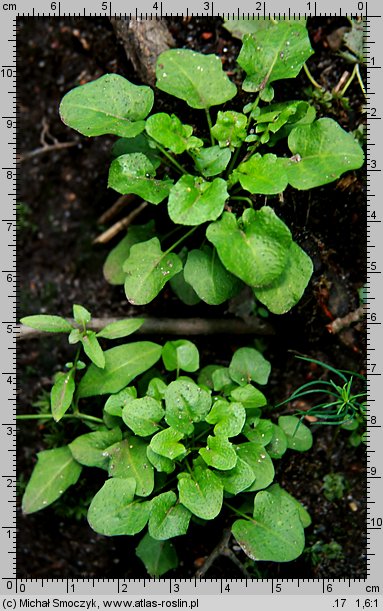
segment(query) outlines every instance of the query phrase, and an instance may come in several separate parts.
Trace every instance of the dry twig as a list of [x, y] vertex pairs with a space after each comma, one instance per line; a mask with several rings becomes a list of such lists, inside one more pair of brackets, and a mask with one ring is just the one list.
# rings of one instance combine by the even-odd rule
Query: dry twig
[[116, 223], [111, 227], [96, 238], [93, 241], [94, 244], [102, 243], [103, 244], [107, 243], [115, 237], [119, 233], [128, 227], [133, 221], [146, 207], [148, 205], [147, 202], [143, 202], [128, 215]]
[[225, 529], [221, 540], [211, 553], [206, 559], [203, 565], [196, 573], [195, 577], [199, 578], [203, 577], [219, 556], [224, 556], [228, 558], [238, 567], [241, 572], [246, 578], [250, 577], [246, 569], [238, 559], [234, 553], [229, 547], [229, 543], [231, 535], [231, 531], [229, 529]]
[[124, 208], [130, 203], [137, 199], [135, 195], [131, 194], [123, 195], [117, 199], [115, 203], [107, 210], [100, 216], [97, 222], [101, 225], [105, 224], [112, 220], [114, 217], [118, 215], [120, 211]]
[[365, 305], [363, 305], [343, 317], [338, 317], [326, 326], [326, 327], [330, 333], [337, 334], [345, 328], [349, 327], [353, 323], [358, 322], [364, 318], [366, 311]]
[[43, 154], [58, 150], [69, 148], [78, 145], [78, 142], [75, 141], [63, 142], [58, 141], [49, 131], [49, 125], [45, 117], [42, 122], [42, 128], [40, 136], [40, 140], [41, 146], [29, 152], [19, 155], [17, 159], [20, 163], [24, 161]]

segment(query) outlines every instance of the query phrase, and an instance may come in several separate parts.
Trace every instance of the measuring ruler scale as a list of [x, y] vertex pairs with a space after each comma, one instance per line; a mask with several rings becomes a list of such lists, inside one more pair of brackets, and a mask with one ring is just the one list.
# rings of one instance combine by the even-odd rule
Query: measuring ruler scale
[[[119, 0], [83, 3], [73, 0], [28, 2], [18, 0], [14, 3], [0, 2], [1, 93], [0, 97], [1, 205], [0, 240], [1, 266], [0, 313], [0, 390], [1, 394], [0, 445], [1, 484], [0, 507], [1, 524], [0, 537], [0, 600], [4, 609], [35, 608], [40, 606], [63, 607], [104, 608], [105, 601], [125, 601], [125, 606], [150, 606], [209, 609], [213, 606], [239, 604], [246, 610], [262, 604], [273, 610], [290, 603], [296, 609], [348, 608], [359, 609], [377, 608], [382, 605], [383, 543], [382, 538], [383, 506], [381, 476], [383, 466], [382, 409], [383, 336], [381, 323], [383, 319], [383, 289], [382, 285], [383, 253], [382, 227], [383, 211], [380, 200], [383, 189], [382, 177], [383, 157], [383, 82], [382, 75], [383, 47], [383, 25], [379, 1], [321, 2], [298, 0], [288, 5], [280, 0], [244, 1], [236, 8], [226, 0], [219, 2], [195, 0], [188, 5], [170, 0], [159, 2], [143, 0], [138, 7]], [[363, 18], [368, 62], [366, 84], [368, 97], [366, 105], [367, 127], [367, 180], [368, 282], [367, 315], [368, 351], [368, 484], [367, 494], [368, 518], [367, 579], [167, 579], [66, 579], [18, 579], [16, 571], [16, 401], [18, 386], [16, 361], [17, 317], [18, 308], [16, 207], [18, 194], [19, 167], [16, 155], [16, 142], [18, 137], [16, 40], [17, 36], [17, 17], [36, 19], [44, 17], [90, 17], [99, 16], [150, 19], [183, 15], [205, 17], [281, 18], [350, 16]]]

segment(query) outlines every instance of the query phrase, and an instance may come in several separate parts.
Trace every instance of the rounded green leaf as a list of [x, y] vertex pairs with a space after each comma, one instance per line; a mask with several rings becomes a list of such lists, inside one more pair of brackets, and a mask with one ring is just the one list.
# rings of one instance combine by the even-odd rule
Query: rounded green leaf
[[323, 118], [306, 125], [298, 125], [290, 133], [288, 140], [288, 146], [294, 156], [286, 167], [289, 184], [298, 189], [309, 189], [332, 182], [338, 178], [343, 173], [361, 167], [364, 161], [363, 150], [351, 134], [344, 131], [336, 121], [328, 118]]
[[269, 310], [275, 314], [284, 314], [299, 302], [305, 290], [313, 272], [313, 264], [309, 256], [294, 242], [290, 246], [289, 256], [287, 264], [281, 275], [272, 283], [268, 286], [254, 289], [254, 293], [258, 300], [265, 304]]
[[111, 430], [98, 431], [87, 433], [76, 438], [68, 446], [75, 460], [81, 464], [86, 466], [107, 469], [108, 463], [108, 456], [105, 456], [104, 452], [106, 448], [122, 439], [122, 434], [120, 429], [117, 427]]
[[153, 377], [150, 381], [146, 392], [147, 396], [151, 397], [159, 401], [160, 401], [164, 398], [167, 385], [161, 378]]
[[112, 155], [116, 157], [127, 154], [134, 153], [142, 153], [150, 160], [156, 170], [161, 164], [161, 155], [154, 142], [150, 141], [144, 132], [135, 137], [131, 138], [119, 138], [114, 144], [112, 148]]
[[81, 473], [82, 467], [73, 457], [69, 448], [66, 446], [40, 452], [37, 454], [37, 463], [34, 468], [30, 479], [25, 490], [22, 501], [22, 509], [25, 514], [29, 514], [42, 509], [49, 505], [59, 498], [69, 487], [77, 482]]
[[177, 496], [174, 492], [170, 491], [159, 495], [152, 500], [151, 509], [148, 527], [148, 531], [151, 537], [158, 540], [164, 540], [181, 535], [186, 534], [190, 522], [191, 514], [188, 509], [178, 502]]
[[184, 437], [183, 433], [172, 428], [168, 428], [161, 431], [152, 437], [149, 447], [156, 453], [171, 460], [178, 458], [185, 453], [186, 449], [184, 445], [178, 442]]
[[150, 462], [153, 466], [158, 472], [164, 472], [168, 474], [172, 473], [175, 469], [175, 463], [171, 459], [161, 455], [154, 452], [149, 445], [147, 448], [147, 456]]
[[70, 333], [73, 329], [71, 324], [65, 319], [59, 316], [49, 315], [34, 315], [23, 317], [20, 321], [23, 325], [42, 331], [53, 333]]
[[231, 377], [229, 372], [229, 368], [220, 366], [216, 366], [216, 367], [212, 374], [213, 389], [218, 392], [222, 392], [226, 394], [230, 393], [232, 389], [236, 386]]
[[166, 342], [162, 350], [162, 359], [167, 370], [168, 371], [181, 370], [189, 372], [193, 372], [199, 370], [199, 353], [195, 344], [188, 340], [175, 340]]
[[133, 535], [141, 531], [145, 526], [148, 520], [150, 512], [150, 502], [140, 502], [134, 500], [136, 481], [132, 478], [112, 478], [106, 482], [94, 497], [88, 511], [88, 521], [92, 529], [101, 534], [109, 536], [126, 535]]
[[233, 446], [226, 437], [220, 436], [211, 436], [209, 435], [207, 439], [207, 448], [200, 448], [199, 453], [202, 457], [207, 465], [219, 470], [230, 470], [235, 467], [237, 460], [237, 455]]
[[226, 269], [244, 281], [248, 285], [256, 287], [268, 285], [281, 275], [287, 263], [291, 241], [291, 233], [287, 227], [277, 216], [270, 207], [265, 206], [258, 210], [247, 209], [244, 213], [242, 219], [242, 224], [237, 223], [236, 217], [231, 213], [225, 212], [221, 220], [209, 225], [206, 232], [206, 236], [215, 246], [222, 262]]
[[300, 419], [294, 416], [280, 416], [278, 420], [278, 424], [285, 434], [287, 439], [287, 447], [301, 452], [309, 450], [312, 446], [313, 442], [312, 434], [309, 428], [300, 421]]
[[253, 519], [235, 521], [232, 527], [232, 532], [238, 543], [249, 557], [257, 561], [289, 562], [295, 559], [303, 552], [305, 540], [304, 531], [296, 504], [286, 497], [267, 491], [262, 491], [255, 496], [254, 505]]
[[239, 348], [234, 354], [229, 367], [230, 377], [241, 386], [244, 386], [253, 381], [263, 385], [267, 383], [271, 368], [270, 362], [264, 358], [260, 352], [253, 348]]
[[166, 411], [165, 420], [170, 427], [184, 434], [189, 435], [194, 431], [194, 423], [203, 421], [209, 412], [211, 404], [211, 397], [209, 393], [198, 386], [193, 381], [179, 380], [170, 383], [165, 392], [165, 397]]
[[249, 422], [246, 423], [243, 430], [243, 433], [248, 440], [257, 443], [262, 446], [266, 446], [271, 440], [273, 436], [273, 425], [270, 420], [256, 418], [255, 423]]
[[226, 401], [220, 399], [215, 402], [210, 412], [206, 417], [206, 422], [215, 425], [214, 430], [216, 436], [234, 437], [240, 434], [244, 425], [246, 417], [246, 412], [241, 403], [229, 403]]
[[211, 131], [213, 136], [217, 139], [220, 147], [228, 147], [232, 150], [237, 147], [241, 146], [247, 135], [247, 125], [248, 119], [244, 114], [233, 111], [224, 111], [226, 112], [218, 111], [217, 120]]
[[288, 184], [288, 179], [286, 169], [286, 160], [278, 157], [273, 154], [268, 154], [261, 156], [258, 152], [250, 157], [248, 161], [240, 164], [234, 173], [236, 180], [237, 178], [243, 188], [253, 194], [265, 194], [265, 195], [282, 193]]
[[301, 521], [304, 528], [307, 528], [311, 523], [311, 518], [309, 514], [302, 504], [285, 490], [278, 485], [280, 484], [274, 484], [268, 488], [268, 492], [272, 493], [275, 498], [287, 499], [295, 504], [298, 510]]
[[135, 387], [127, 387], [119, 392], [110, 396], [106, 402], [104, 408], [105, 412], [113, 416], [122, 417], [122, 410], [125, 405], [129, 402], [137, 398], [137, 392]]
[[228, 198], [227, 185], [226, 181], [220, 178], [215, 178], [212, 182], [208, 182], [201, 178], [189, 175], [184, 175], [180, 179], [170, 190], [168, 205], [169, 216], [174, 223], [185, 225], [199, 225], [207, 221], [217, 219], [221, 214], [224, 208], [225, 202]]
[[285, 434], [282, 428], [276, 424], [272, 423], [273, 430], [273, 434], [271, 439], [266, 448], [267, 451], [271, 458], [276, 459], [281, 458], [287, 449], [287, 439]]
[[259, 31], [252, 35], [245, 35], [240, 53], [237, 60], [238, 64], [245, 70], [247, 77], [243, 83], [243, 90], [252, 92], [263, 91], [267, 85], [276, 80], [287, 78], [293, 78], [297, 76], [306, 60], [313, 54], [306, 27], [297, 21], [281, 21], [276, 23], [272, 27]]
[[137, 435], [145, 437], [151, 435], [156, 432], [159, 428], [158, 424], [163, 417], [165, 413], [161, 406], [161, 403], [153, 398], [149, 397], [142, 397], [144, 398], [135, 399], [127, 403], [122, 410], [122, 418], [126, 425]]
[[147, 571], [151, 577], [160, 577], [171, 569], [177, 568], [178, 564], [178, 558], [174, 547], [172, 543], [168, 541], [160, 541], [153, 539], [147, 532], [136, 548], [136, 555], [144, 564]]
[[75, 389], [74, 370], [72, 369], [68, 372], [61, 372], [56, 375], [54, 384], [51, 390], [50, 396], [51, 410], [53, 417], [56, 422], [60, 421], [69, 408], [72, 404], [73, 397]]
[[65, 94], [60, 106], [60, 116], [64, 123], [86, 136], [97, 136], [105, 134], [113, 134], [124, 137], [133, 137], [144, 130], [145, 122], [143, 121], [152, 109], [154, 98], [154, 94], [150, 87], [134, 85], [123, 77], [115, 74], [107, 74], [94, 81], [78, 87]]
[[242, 286], [242, 284], [238, 279], [225, 269], [220, 260], [215, 250], [209, 247], [205, 247], [200, 250], [193, 250], [189, 252], [184, 271], [185, 280], [191, 285], [197, 294], [202, 300], [210, 305], [218, 305], [231, 298], [238, 293]]
[[[185, 279], [184, 272], [184, 268], [170, 280], [170, 285], [172, 289], [177, 296], [181, 301], [187, 305], [193, 305], [197, 304], [200, 300], [199, 296], [196, 293], [193, 288]], [[187, 259], [188, 251], [186, 247], [184, 247], [179, 251], [178, 255], [184, 265]]]
[[132, 153], [119, 156], [112, 163], [110, 167], [108, 181], [108, 186], [113, 189], [122, 194], [128, 194], [132, 193], [141, 197], [145, 200], [153, 204], [157, 204], [164, 200], [169, 194], [170, 189], [173, 184], [171, 180], [160, 180], [155, 178], [156, 171], [151, 161], [143, 153]]
[[193, 130], [192, 126], [183, 124], [174, 114], [170, 115], [166, 113], [158, 113], [150, 116], [147, 120], [145, 128], [149, 136], [162, 145], [169, 149], [176, 154], [180, 154], [188, 150], [199, 148], [203, 147], [203, 141], [196, 137], [192, 136]]
[[112, 348], [104, 352], [105, 360], [105, 366], [102, 370], [92, 363], [81, 380], [78, 389], [78, 397], [86, 397], [118, 392], [126, 386], [136, 377], [151, 368], [159, 359], [161, 355], [162, 347], [152, 342], [136, 342]]
[[275, 472], [272, 461], [263, 446], [255, 442], [247, 442], [237, 446], [236, 449], [238, 457], [245, 461], [252, 469], [255, 477], [254, 483], [249, 487], [247, 491], [253, 491], [267, 488], [273, 481]]
[[125, 280], [125, 293], [130, 303], [136, 305], [143, 305], [148, 303], [154, 299], [169, 280], [182, 270], [182, 263], [179, 257], [173, 253], [162, 252], [160, 243], [157, 237], [150, 240], [131, 246], [129, 257], [125, 262], [123, 268], [126, 275]]
[[171, 50], [164, 51], [158, 58], [156, 72], [157, 79], [156, 86], [161, 90], [185, 101], [190, 107], [198, 109], [206, 109], [214, 105], [220, 105], [233, 98], [237, 92], [236, 86], [232, 83], [223, 71], [221, 61], [216, 55], [205, 55], [186, 49]]
[[195, 167], [199, 173], [206, 177], [216, 176], [225, 170], [229, 163], [231, 157], [231, 153], [230, 149], [217, 146], [211, 146], [213, 147], [204, 148], [198, 151], [198, 153], [194, 155]]
[[154, 224], [152, 221], [145, 225], [129, 227], [127, 234], [110, 252], [103, 266], [103, 273], [106, 280], [113, 285], [123, 285], [125, 280], [126, 275], [123, 269], [123, 265], [130, 253], [130, 249], [133, 244], [145, 241], [153, 237], [154, 233]]
[[[273, 15], [272, 21], [269, 17], [263, 18], [258, 15], [253, 17], [245, 18], [230, 17], [224, 21], [223, 27], [229, 31], [233, 36], [242, 40], [243, 36], [246, 34], [252, 34], [264, 29], [268, 29], [275, 26], [275, 21], [282, 20], [287, 22], [291, 21], [284, 16], [280, 18], [276, 15]], [[301, 17], [298, 15], [294, 15], [294, 22], [298, 21], [305, 25], [307, 20], [305, 17]]]
[[114, 478], [133, 478], [136, 484], [135, 495], [144, 497], [149, 496], [153, 490], [154, 486], [154, 472], [153, 467], [148, 460], [146, 451], [147, 445], [143, 440], [138, 437], [131, 436], [112, 445], [105, 450], [105, 455], [109, 457], [110, 461], [109, 466], [109, 475]]
[[231, 494], [236, 495], [250, 487], [256, 478], [253, 470], [250, 465], [237, 456], [237, 462], [234, 468], [230, 470], [216, 473], [217, 476], [223, 485], [225, 491]]
[[191, 474], [183, 473], [181, 478], [179, 478], [178, 485], [179, 496], [180, 502], [192, 512], [196, 516], [206, 520], [214, 519], [221, 511], [223, 500], [223, 486], [218, 477], [209, 469], [197, 466]]
[[247, 409], [263, 407], [267, 404], [267, 400], [261, 391], [260, 391], [251, 384], [247, 384], [231, 391], [231, 398], [239, 402]]
[[128, 336], [138, 330], [144, 323], [146, 319], [140, 318], [129, 318], [131, 319], [120, 320], [109, 324], [104, 327], [101, 331], [97, 333], [97, 337], [100, 337], [108, 339], [117, 339]]

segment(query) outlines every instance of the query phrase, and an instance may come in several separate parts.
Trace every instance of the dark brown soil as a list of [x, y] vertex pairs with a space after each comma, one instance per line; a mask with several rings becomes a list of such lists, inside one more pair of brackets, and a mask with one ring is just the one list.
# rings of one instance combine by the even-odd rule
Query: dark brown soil
[[[58, 117], [58, 106], [63, 95], [75, 85], [115, 71], [135, 82], [135, 74], [116, 38], [107, 18], [67, 19], [27, 19], [19, 21], [18, 50], [18, 91], [20, 102], [20, 154], [28, 153], [41, 146], [40, 139], [44, 125], [57, 140], [78, 142], [75, 147], [29, 158], [23, 162], [21, 201], [24, 205], [19, 234], [20, 315], [45, 312], [71, 316], [72, 303], [82, 303], [96, 316], [120, 316], [145, 312], [153, 316], [224, 316], [227, 308], [199, 306], [192, 310], [182, 304], [167, 290], [143, 310], [128, 305], [122, 289], [112, 287], [103, 279], [101, 268], [110, 247], [94, 247], [91, 242], [101, 231], [96, 219], [116, 200], [116, 194], [106, 188], [112, 138], [84, 139], [64, 126]], [[315, 266], [314, 277], [301, 303], [288, 315], [269, 317], [277, 334], [266, 343], [266, 354], [274, 366], [267, 392], [272, 404], [282, 400], [312, 373], [307, 365], [293, 358], [297, 351], [344, 369], [364, 372], [364, 332], [360, 325], [333, 336], [325, 329], [331, 318], [345, 315], [359, 305], [357, 290], [365, 283], [365, 199], [361, 175], [351, 174], [351, 180], [302, 193], [286, 190], [283, 202], [272, 199], [272, 205], [293, 231], [294, 237], [311, 256]], [[314, 429], [315, 443], [312, 451], [303, 455], [288, 453], [277, 465], [277, 480], [309, 508], [313, 524], [307, 531], [307, 552], [300, 559], [287, 565], [247, 563], [247, 570], [256, 577], [293, 577], [364, 578], [366, 573], [365, 542], [365, 453], [362, 446], [356, 449], [348, 443], [349, 434], [341, 430], [336, 437], [331, 427]], [[141, 536], [108, 539], [92, 532], [84, 520], [77, 521], [64, 506], [25, 517], [20, 515], [18, 542], [18, 577], [145, 577], [145, 569], [133, 552]], [[65, 341], [48, 338], [25, 343], [19, 349], [21, 386], [20, 405], [24, 413], [44, 390], [49, 390], [53, 374], [72, 354]], [[178, 45], [223, 55], [225, 69], [232, 71], [240, 44], [221, 27], [221, 19], [170, 20], [169, 27]], [[230, 523], [230, 513], [205, 526], [193, 524], [189, 535], [178, 540], [180, 567], [168, 576], [190, 577], [221, 538], [223, 528]], [[313, 76], [331, 90], [350, 65], [327, 48], [326, 35], [344, 23], [340, 20], [321, 19], [308, 23], [316, 54], [309, 63]], [[46, 429], [21, 425], [18, 437], [20, 482], [30, 477], [36, 451], [43, 449]], [[244, 342], [243, 337], [196, 338], [204, 362], [229, 362], [232, 352]], [[330, 111], [347, 130], [355, 129], [361, 121], [362, 97], [356, 83], [349, 88], [350, 111], [336, 104]], [[330, 473], [343, 474], [347, 490], [342, 499], [330, 502], [323, 495], [323, 477]], [[304, 75], [277, 88], [278, 99], [301, 97], [307, 82]], [[206, 576], [211, 577], [242, 577], [238, 569], [227, 559], [219, 558]], [[342, 547], [336, 559], [326, 550], [314, 558], [312, 547], [336, 542]], [[81, 487], [70, 494], [72, 504], [83, 508], [90, 490]], [[155, 109], [168, 110], [169, 96], [159, 93]], [[185, 104], [175, 111], [183, 120], [191, 119]], [[90, 489], [100, 487], [96, 476], [89, 469]], [[242, 552], [237, 552], [242, 562], [247, 561]], [[64, 439], [74, 431], [64, 430]]]

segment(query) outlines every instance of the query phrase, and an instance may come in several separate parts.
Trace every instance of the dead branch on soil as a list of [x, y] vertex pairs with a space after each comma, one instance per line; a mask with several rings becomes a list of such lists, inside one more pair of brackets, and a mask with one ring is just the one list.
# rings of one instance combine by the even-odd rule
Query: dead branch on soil
[[330, 333], [336, 334], [346, 328], [350, 327], [353, 323], [361, 321], [364, 317], [366, 313], [366, 309], [365, 305], [363, 305], [343, 317], [338, 317], [326, 326], [326, 327]]
[[97, 221], [98, 224], [103, 225], [107, 223], [113, 219], [113, 218], [119, 214], [119, 212], [129, 204], [135, 201], [138, 198], [132, 194], [127, 195], [123, 195], [117, 199], [115, 203], [107, 210], [101, 215]]
[[49, 129], [49, 125], [45, 117], [42, 122], [42, 128], [40, 136], [40, 140], [41, 146], [33, 150], [18, 156], [17, 161], [21, 163], [26, 160], [44, 154], [52, 152], [58, 150], [69, 148], [78, 145], [78, 142], [74, 141], [65, 142], [61, 142], [50, 133]]
[[122, 18], [120, 19], [111, 18], [111, 22], [117, 37], [121, 41], [128, 59], [133, 65], [138, 75], [143, 82], [153, 86], [155, 85], [156, 77], [156, 62], [159, 55], [170, 48], [175, 46], [175, 42], [168, 29], [164, 21], [155, 19], [151, 20], [129, 19]]
[[128, 215], [122, 219], [117, 222], [111, 227], [93, 240], [93, 244], [106, 244], [122, 231], [128, 227], [134, 220], [147, 206], [147, 202], [143, 202]]
[[238, 559], [233, 551], [229, 548], [229, 543], [231, 536], [231, 532], [229, 529], [225, 529], [221, 540], [208, 557], [206, 558], [202, 567], [197, 570], [195, 577], [198, 578], [202, 578], [220, 555], [228, 558], [238, 567], [241, 572], [246, 578], [250, 577], [246, 569], [243, 565]]
[[[175, 319], [167, 318], [154, 318], [148, 317], [140, 329], [135, 333], [143, 335], [178, 335], [189, 336], [222, 334], [223, 335], [274, 335], [274, 330], [270, 324], [262, 320], [254, 319], [246, 322], [236, 319], [218, 319], [184, 318]], [[45, 332], [27, 327], [19, 324], [17, 336], [18, 340], [31, 340], [48, 334]], [[98, 332], [106, 326], [121, 320], [120, 318], [95, 318], [86, 326], [90, 329]], [[74, 319], [67, 319], [69, 323], [76, 326]]]

